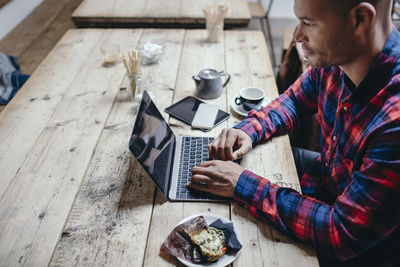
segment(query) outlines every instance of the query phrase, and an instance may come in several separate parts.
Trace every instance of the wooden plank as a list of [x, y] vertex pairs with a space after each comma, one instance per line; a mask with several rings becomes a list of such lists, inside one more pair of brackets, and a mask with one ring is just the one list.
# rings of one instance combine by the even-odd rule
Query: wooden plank
[[50, 25], [38, 35], [28, 47], [23, 51], [18, 59], [21, 69], [22, 73], [32, 74], [37, 67], [40, 63], [56, 44], [69, 28], [70, 29], [74, 28], [74, 25], [70, 18], [73, 11], [83, 0], [70, 0], [64, 7]]
[[[67, 266], [71, 265], [86, 266], [99, 266], [104, 265], [113, 266], [142, 265], [152, 211], [155, 186], [138, 162], [134, 158], [128, 149], [128, 141], [133, 127], [134, 115], [133, 103], [128, 101], [126, 91], [120, 91], [101, 139], [88, 171], [87, 176], [72, 211], [52, 261], [51, 266]], [[177, 75], [169, 75], [168, 68], [172, 72], [178, 69], [179, 58], [184, 34], [184, 30], [146, 30], [141, 37], [141, 42], [148, 40], [155, 42], [162, 41], [165, 47], [165, 53], [162, 59], [162, 63], [143, 67], [143, 76], [152, 74], [153, 84], [152, 91], [156, 96], [156, 104], [162, 111], [171, 100], [173, 92], [169, 88], [173, 87]], [[135, 47], [137, 42], [130, 37], [125, 43]], [[125, 30], [126, 36], [132, 35], [132, 30]]]
[[[7, 165], [3, 170], [12, 175], [12, 183], [2, 188], [3, 193], [0, 202], [0, 237], [0, 256], [5, 266], [24, 264], [32, 266], [41, 266], [48, 265], [74, 200], [79, 189], [108, 116], [124, 72], [122, 63], [110, 69], [102, 66], [103, 57], [99, 48], [109, 40], [126, 42], [125, 31], [116, 31], [111, 34], [98, 30], [68, 32], [44, 62], [40, 65], [41, 70], [32, 77], [31, 90], [26, 90], [10, 103], [14, 109], [8, 108], [0, 116], [7, 122], [0, 126], [2, 144], [6, 144], [9, 153], [2, 153], [1, 164], [13, 165], [13, 157], [18, 156], [18, 170], [10, 172]], [[19, 116], [24, 116], [30, 121], [25, 124], [20, 121], [22, 126], [15, 126], [15, 120], [9, 121], [14, 116], [13, 111]], [[14, 135], [22, 139], [17, 146], [12, 146], [8, 138], [15, 142]], [[14, 134], [3, 135], [9, 129], [13, 130]], [[56, 78], [51, 83], [47, 77]], [[34, 93], [37, 95], [35, 100], [30, 95]]]
[[[194, 214], [211, 212], [229, 218], [229, 203], [201, 202], [190, 203], [180, 202], [167, 202], [158, 190], [151, 223], [145, 257], [144, 266], [167, 266], [177, 264], [176, 259], [167, 258], [163, 258], [158, 255], [158, 252], [162, 243], [169, 233], [180, 220]], [[224, 59], [224, 44], [223, 39], [220, 43], [214, 44], [205, 43], [206, 35], [206, 30], [193, 30], [186, 32], [184, 44], [180, 61], [178, 75], [175, 87], [173, 102], [177, 101], [185, 96], [194, 94], [195, 84], [191, 77], [202, 69], [207, 68], [214, 68], [220, 70], [225, 68]], [[206, 133], [199, 131], [192, 131], [189, 126], [184, 124], [177, 120], [170, 118], [170, 125], [174, 125], [173, 129], [176, 135], [209, 136], [213, 136], [224, 127], [220, 126], [210, 132]], [[205, 102], [209, 103], [219, 104], [222, 108], [226, 106], [226, 90], [220, 98], [210, 101]], [[176, 70], [170, 70], [171, 75], [176, 75]]]
[[[236, 204], [232, 204], [232, 219], [241, 233], [243, 240], [243, 250], [240, 257], [235, 261], [234, 266], [256, 266], [263, 265], [267, 266], [273, 263], [279, 264], [279, 266], [318, 266], [318, 261], [314, 251], [310, 247], [294, 242], [274, 229], [271, 225], [255, 220], [248, 211]], [[241, 87], [254, 86], [264, 89], [267, 99], [271, 100], [278, 96], [278, 93], [263, 34], [259, 32], [243, 31], [225, 31], [226, 61], [227, 71], [233, 74], [232, 83], [236, 85], [228, 91], [228, 101], [232, 101], [238, 94]], [[273, 139], [266, 144], [258, 145], [242, 159], [242, 167], [265, 177], [282, 186], [289, 186], [300, 192], [300, 188], [288, 137], [284, 136]], [[254, 162], [262, 162], [262, 164], [254, 164]]]
[[[225, 25], [232, 25], [236, 24], [239, 26], [247, 26], [251, 18], [249, 6], [247, 0], [246, 1], [236, 0], [220, 0], [222, 1], [217, 4], [222, 4], [228, 6], [229, 10], [227, 16], [224, 21]], [[237, 20], [237, 22], [234, 21]], [[215, 6], [215, 1], [214, 4]]]
[[[229, 218], [230, 212], [244, 239], [242, 254], [234, 264], [250, 266], [277, 264], [284, 266], [313, 266], [318, 264], [315, 254], [310, 248], [295, 243], [263, 223], [256, 221], [245, 209], [233, 204], [231, 212], [227, 203], [189, 203], [167, 202], [157, 190], [153, 213], [152, 208], [154, 186], [126, 148], [133, 122], [133, 106], [128, 102], [124, 91], [117, 91], [124, 72], [122, 65], [106, 68], [101, 67], [102, 56], [98, 49], [105, 43], [110, 41], [122, 44], [122, 51], [136, 47], [141, 30], [73, 30], [68, 33], [42, 63], [26, 85], [29, 89], [19, 93], [0, 115], [0, 168], [2, 172], [0, 191], [0, 258], [5, 259], [4, 265], [48, 265], [58, 239], [62, 237], [50, 265], [56, 266], [73, 265], [128, 265], [161, 266], [177, 264], [174, 259], [159, 257], [158, 252], [163, 240], [179, 220], [198, 212], [213, 212]], [[211, 67], [220, 70], [225, 69], [232, 74], [232, 81], [222, 97], [208, 102], [227, 107], [242, 87], [252, 85], [264, 88], [269, 98], [277, 97], [277, 93], [263, 35], [258, 32], [225, 32], [225, 39], [216, 44], [205, 43], [206, 31], [187, 31], [182, 45], [183, 31], [146, 30], [140, 41], [163, 42], [166, 50], [161, 63], [143, 67], [143, 75], [152, 75], [156, 103], [160, 110], [183, 97], [194, 92], [195, 87], [191, 76], [203, 68]], [[271, 179], [275, 183], [300, 190], [287, 137], [280, 137], [258, 147], [244, 159], [243, 166], [252, 166], [251, 170]], [[200, 131], [192, 132], [189, 127], [175, 120], [169, 119], [177, 134], [206, 135], [216, 135], [222, 128], [240, 121], [238, 117], [232, 117], [228, 122], [207, 134]], [[77, 200], [63, 233], [64, 224], [76, 196]], [[261, 158], [265, 159], [263, 164], [253, 164]], [[112, 106], [116, 92], [119, 96]], [[78, 196], [78, 189], [83, 182], [82, 189]]]
[[58, 15], [68, 4], [70, 0], [45, 0], [25, 19], [12, 31], [3, 38], [0, 42], [0, 50], [4, 53], [9, 54], [17, 58], [19, 58], [23, 51], [25, 51], [40, 34], [53, 22]]
[[[100, 37], [99, 32], [93, 31], [87, 34], [83, 32], [69, 32], [49, 54], [39, 67], [36, 74], [30, 77], [24, 85], [23, 89], [18, 91], [16, 95], [3, 111], [0, 115], [0, 139], [3, 145], [0, 148], [0, 167], [2, 174], [0, 181], [0, 199], [2, 199], [7, 189], [11, 183], [28, 154], [53, 114], [63, 97], [67, 89], [75, 79], [80, 70], [82, 60], [86, 60], [89, 53], [93, 48]], [[65, 62], [65, 58], [70, 59]]]
[[250, 12], [252, 18], [261, 18], [265, 16], [266, 15], [266, 11], [262, 5], [260, 1], [256, 1], [258, 2], [249, 2], [249, 6]]
[[[174, 97], [173, 101], [176, 102], [189, 95], [195, 96], [195, 92], [196, 86], [192, 76], [198, 74], [200, 70], [210, 68], [219, 71], [225, 70], [224, 43], [223, 39], [218, 43], [207, 43], [207, 34], [206, 30], [192, 30], [186, 32], [185, 45], [181, 57], [180, 69], [178, 74], [179, 76], [176, 83]], [[177, 134], [182, 135], [212, 136], [216, 136], [223, 128], [228, 126], [226, 122], [222, 123], [208, 132], [204, 132], [199, 130], [194, 130], [186, 124], [173, 118], [170, 118], [170, 123], [177, 125], [176, 132]], [[226, 95], [228, 89], [224, 88], [223, 93], [219, 98], [210, 100], [203, 100], [204, 102], [217, 105], [227, 112]], [[225, 77], [221, 78], [224, 82]]]
[[204, 27], [204, 15], [202, 11], [202, 7], [222, 4], [226, 4], [229, 8], [227, 16], [225, 20], [225, 24], [231, 26], [244, 26], [248, 24], [250, 20], [250, 11], [246, 0], [205, 0], [201, 1], [191, 0], [187, 1], [179, 0], [163, 1], [151, 0], [143, 1], [135, 0], [131, 1], [125, 0], [84, 0], [80, 6], [76, 9], [72, 15], [72, 19], [77, 26], [81, 27], [94, 26], [94, 27], [105, 26], [113, 27], [118, 26], [132, 27], [137, 26], [154, 26], [154, 22], [158, 25], [169, 24], [173, 24], [179, 27], [191, 27], [200, 26]]
[[[146, 4], [142, 14], [135, 14], [135, 17], [145, 17], [154, 18], [156, 22], [156, 18], [169, 18], [171, 22], [175, 21], [171, 19], [173, 18], [177, 18], [181, 16], [181, 9], [184, 4], [184, 1], [181, 0], [177, 1], [173, 1], [176, 3], [171, 3], [171, 1], [142, 1], [147, 3]], [[130, 16], [130, 14], [126, 14], [126, 16]]]
[[[195, 18], [204, 18], [204, 14], [203, 13], [202, 8], [207, 7], [213, 7], [213, 6], [221, 3], [221, 1], [219, 0], [216, 1], [212, 0], [204, 0], [200, 1], [190, 1], [190, 3], [181, 5], [180, 17]], [[230, 4], [229, 7], [228, 13], [230, 13], [226, 15], [226, 18], [232, 16], [232, 7]]]
[[282, 47], [283, 51], [285, 51], [289, 48], [290, 44], [293, 39], [294, 33], [294, 29], [290, 28], [285, 28], [283, 32], [283, 38], [282, 36], [283, 43]]

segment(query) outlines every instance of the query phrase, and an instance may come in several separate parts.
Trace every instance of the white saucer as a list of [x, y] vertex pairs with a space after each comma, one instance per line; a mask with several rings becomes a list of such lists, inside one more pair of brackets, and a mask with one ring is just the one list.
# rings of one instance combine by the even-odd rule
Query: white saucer
[[[248, 115], [248, 111], [244, 110], [243, 106], [241, 105], [237, 105], [235, 101], [235, 99], [234, 98], [231, 104], [231, 107], [235, 113], [240, 114], [238, 115], [244, 116], [244, 117]], [[265, 98], [261, 106], [264, 107], [268, 105], [270, 101]]]

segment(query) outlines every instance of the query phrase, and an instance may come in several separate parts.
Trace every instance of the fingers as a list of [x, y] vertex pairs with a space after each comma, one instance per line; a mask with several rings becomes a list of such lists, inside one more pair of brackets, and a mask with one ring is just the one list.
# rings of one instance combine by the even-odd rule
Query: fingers
[[219, 141], [216, 150], [217, 148], [217, 154], [220, 159], [225, 161], [226, 160], [225, 153], [225, 149], [224, 151], [226, 139], [226, 129], [223, 129], [223, 130], [220, 135]]
[[234, 152], [233, 154], [233, 149], [235, 145], [237, 142], [239, 136], [238, 136], [236, 131], [235, 131], [232, 130], [227, 132], [227, 135], [225, 143], [225, 151], [224, 149], [226, 160], [231, 160], [231, 161], [236, 159], [235, 156]]
[[250, 152], [251, 147], [241, 146], [240, 148], [236, 150], [233, 154], [233, 159], [231, 160], [236, 160], [243, 157], [249, 150]]
[[210, 178], [207, 176], [199, 174], [197, 174], [192, 176], [192, 183], [200, 185], [210, 185], [212, 182], [211, 178]]
[[[214, 161], [204, 161], [202, 162], [201, 162], [199, 166], [202, 167], [208, 167], [214, 164]], [[194, 167], [192, 168], [194, 169], [198, 167], [196, 166]]]
[[211, 158], [214, 159], [229, 160], [233, 160], [233, 147], [235, 143], [236, 139], [236, 136], [232, 130], [227, 128], [222, 130], [221, 134], [209, 145], [209, 153]]
[[215, 161], [205, 161], [200, 164], [200, 166], [194, 166], [192, 169], [192, 173], [193, 177], [196, 177], [198, 175], [208, 176], [209, 177], [213, 175], [214, 174], [212, 169], [210, 167], [214, 166], [215, 165]]
[[224, 145], [226, 137], [225, 138], [226, 133], [226, 129], [223, 129], [219, 136], [211, 143], [209, 145], [209, 152], [210, 156], [213, 160], [218, 159], [220, 159], [225, 160], [225, 156], [224, 154], [220, 154], [221, 149]]
[[187, 184], [186, 186], [190, 189], [199, 191], [203, 191], [213, 193], [213, 192], [210, 186], [211, 185], [213, 184], [213, 181], [207, 176], [199, 174], [194, 174], [192, 177], [192, 181], [188, 183]]
[[236, 140], [234, 147], [238, 148], [237, 149], [233, 154], [234, 154], [234, 160], [241, 158], [248, 152], [252, 149], [252, 142], [250, 136], [249, 136], [244, 132], [240, 130], [239, 130], [238, 134], [239, 136]]
[[189, 188], [195, 190], [208, 192], [213, 194], [227, 197], [231, 197], [234, 195], [234, 191], [237, 181], [239, 177], [243, 171], [242, 167], [230, 161], [224, 161], [217, 160], [213, 161], [202, 162], [200, 166], [196, 166], [192, 168], [192, 181], [186, 185]]
[[214, 141], [209, 144], [208, 147], [209, 154], [211, 159], [213, 160], [217, 159], [217, 154], [215, 150], [215, 146], [218, 144], [219, 140], [219, 135]]
[[191, 182], [190, 181], [187, 185], [188, 188], [192, 190], [201, 191], [212, 193], [214, 192], [209, 188], [207, 184], [198, 184]]

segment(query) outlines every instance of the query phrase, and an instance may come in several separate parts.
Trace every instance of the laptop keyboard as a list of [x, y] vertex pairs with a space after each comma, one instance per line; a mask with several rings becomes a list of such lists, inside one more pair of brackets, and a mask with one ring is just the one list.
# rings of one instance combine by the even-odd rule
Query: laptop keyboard
[[217, 198], [216, 196], [205, 192], [191, 191], [187, 190], [186, 184], [191, 180], [192, 174], [192, 168], [195, 166], [199, 166], [202, 161], [210, 160], [208, 149], [208, 144], [212, 142], [214, 138], [212, 137], [183, 137], [183, 143], [181, 149], [181, 158], [179, 167], [178, 180], [177, 197], [183, 199], [213, 199]]

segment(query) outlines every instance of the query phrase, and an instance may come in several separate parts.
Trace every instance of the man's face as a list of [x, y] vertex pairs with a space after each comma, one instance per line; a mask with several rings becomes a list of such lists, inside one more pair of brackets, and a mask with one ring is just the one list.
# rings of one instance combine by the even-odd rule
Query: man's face
[[302, 43], [304, 58], [311, 66], [319, 68], [323, 67], [327, 67], [335, 65], [344, 65], [352, 61], [357, 55], [357, 50], [355, 49], [357, 45], [357, 41], [353, 34], [348, 26], [349, 21], [344, 13], [342, 17], [337, 13], [332, 11], [332, 4], [327, 3], [329, 0], [295, 0], [294, 11], [299, 20], [299, 26], [295, 37], [297, 41]]

